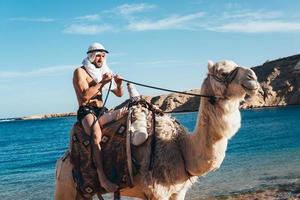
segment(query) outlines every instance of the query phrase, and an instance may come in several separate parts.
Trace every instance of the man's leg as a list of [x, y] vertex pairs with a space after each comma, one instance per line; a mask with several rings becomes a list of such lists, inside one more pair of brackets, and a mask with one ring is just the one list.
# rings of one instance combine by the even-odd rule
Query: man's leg
[[95, 123], [93, 127], [91, 129], [91, 127], [93, 123], [96, 118], [93, 114], [88, 114], [82, 119], [82, 123], [85, 131], [88, 135], [90, 135], [92, 130], [93, 138], [93, 143], [91, 144], [93, 149], [93, 153], [92, 157], [97, 169], [98, 178], [102, 187], [108, 192], [113, 192], [117, 190], [118, 186], [108, 180], [103, 169], [103, 158], [102, 158], [100, 142], [101, 142], [102, 134], [101, 129], [99, 123]]
[[111, 122], [111, 121], [120, 119], [127, 111], [128, 113], [128, 108], [126, 107], [125, 107], [105, 113], [100, 117], [99, 122], [101, 126], [105, 125], [107, 123]]
[[[147, 118], [146, 113], [142, 111], [143, 110], [139, 108], [135, 108], [133, 112], [133, 114], [136, 119], [131, 125], [132, 130], [133, 130], [131, 139], [131, 143], [137, 146], [140, 145], [146, 141], [148, 137], [147, 126]], [[128, 113], [128, 108], [126, 107], [122, 107], [124, 108], [119, 109], [106, 113], [105, 113], [100, 117], [99, 122], [101, 126], [105, 125], [107, 123], [111, 122], [111, 121], [120, 119], [127, 111]]]

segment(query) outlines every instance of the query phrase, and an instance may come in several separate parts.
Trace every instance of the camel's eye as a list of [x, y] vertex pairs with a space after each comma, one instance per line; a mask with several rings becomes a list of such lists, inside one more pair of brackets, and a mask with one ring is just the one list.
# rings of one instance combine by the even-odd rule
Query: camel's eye
[[224, 72], [222, 73], [221, 74], [222, 77], [225, 77], [229, 74]]

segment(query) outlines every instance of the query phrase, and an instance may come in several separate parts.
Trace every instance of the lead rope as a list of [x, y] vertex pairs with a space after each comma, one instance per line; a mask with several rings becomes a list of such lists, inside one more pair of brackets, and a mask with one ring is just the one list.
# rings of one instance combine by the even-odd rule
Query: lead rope
[[159, 90], [170, 92], [181, 94], [194, 96], [208, 98], [210, 99], [208, 100], [213, 106], [216, 102], [216, 100], [220, 97], [210, 95], [206, 95], [198, 94], [191, 93], [178, 91], [164, 88], [153, 86], [140, 83], [139, 83], [132, 81], [124, 79], [120, 79], [128, 83], [136, 84], [137, 85], [150, 88], [154, 89]]
[[[91, 133], [90, 136], [91, 153], [91, 155], [93, 157], [93, 151], [92, 144], [93, 136], [94, 132], [92, 131], [94, 126], [99, 119], [102, 115], [105, 110], [105, 105], [107, 101], [111, 88], [112, 84], [112, 81], [110, 81], [109, 87], [103, 104], [101, 109], [98, 115], [97, 117], [96, 115], [96, 118], [91, 126], [90, 133]], [[116, 190], [118, 191], [114, 192], [114, 200], [120, 200], [120, 190]], [[103, 200], [103, 198], [101, 194], [97, 194], [97, 196], [99, 200]], [[90, 158], [92, 159], [94, 158], [92, 158]]]
[[[93, 134], [94, 134], [93, 132], [93, 128], [96, 123], [99, 119], [103, 113], [105, 109], [104, 108], [109, 95], [112, 83], [112, 81], [111, 81], [109, 86], [108, 91], [106, 95], [105, 100], [99, 113], [97, 117], [96, 115], [96, 118], [91, 126], [90, 132], [90, 136], [91, 152], [91, 156], [94, 156], [93, 155], [93, 150], [92, 146]], [[93, 157], [92, 157], [91, 157], [92, 160]]]
[[102, 114], [103, 114], [105, 105], [107, 101], [110, 91], [112, 85], [112, 81], [110, 81], [110, 83], [107, 94], [106, 95], [105, 100], [99, 113], [97, 117], [96, 115], [96, 118], [91, 126], [91, 130], [90, 130], [92, 134], [92, 129], [97, 121], [98, 121]]

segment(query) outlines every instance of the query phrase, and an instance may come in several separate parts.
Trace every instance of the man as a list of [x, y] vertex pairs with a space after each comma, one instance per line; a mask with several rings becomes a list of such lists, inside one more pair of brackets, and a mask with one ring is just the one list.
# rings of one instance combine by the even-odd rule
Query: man
[[83, 66], [76, 69], [73, 78], [73, 84], [76, 94], [79, 106], [77, 114], [78, 121], [82, 123], [85, 131], [88, 135], [92, 134], [93, 138], [92, 148], [93, 156], [92, 154], [93, 160], [97, 169], [98, 178], [101, 185], [107, 192], [113, 192], [119, 189], [117, 185], [109, 181], [104, 172], [103, 167], [103, 161], [102, 159], [100, 142], [102, 137], [101, 126], [102, 125], [118, 117], [122, 112], [121, 110], [117, 110], [110, 113], [106, 113], [102, 115], [97, 123], [94, 123], [103, 108], [102, 94], [102, 90], [108, 88], [110, 82], [112, 81], [111, 90], [116, 96], [120, 97], [123, 95], [122, 80], [119, 75], [113, 75], [112, 71], [108, 67], [106, 63], [106, 57], [108, 52], [101, 43], [92, 43], [88, 49], [87, 56], [83, 61]]

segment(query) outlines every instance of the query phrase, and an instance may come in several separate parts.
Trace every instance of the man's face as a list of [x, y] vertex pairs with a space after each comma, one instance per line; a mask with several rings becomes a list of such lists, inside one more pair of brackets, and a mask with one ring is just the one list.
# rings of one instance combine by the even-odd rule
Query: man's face
[[101, 52], [99, 53], [95, 56], [95, 58], [93, 63], [97, 68], [101, 68], [102, 67], [106, 56], [105, 52]]

